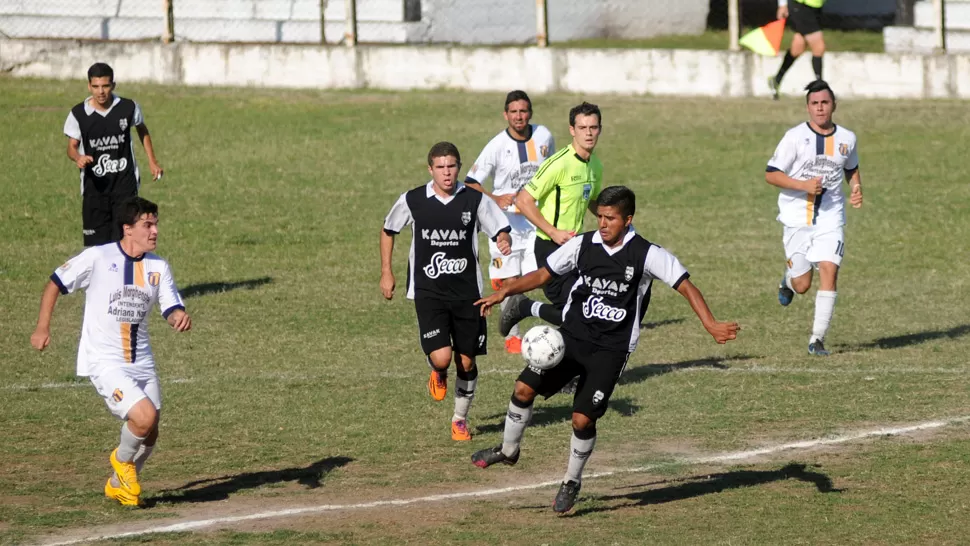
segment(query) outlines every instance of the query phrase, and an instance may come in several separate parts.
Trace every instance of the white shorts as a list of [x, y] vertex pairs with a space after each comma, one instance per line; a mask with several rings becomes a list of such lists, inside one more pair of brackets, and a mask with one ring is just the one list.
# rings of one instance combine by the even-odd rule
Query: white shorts
[[844, 252], [844, 231], [842, 227], [828, 228], [818, 228], [817, 226], [791, 227], [785, 226], [783, 236], [783, 242], [791, 276], [798, 277], [808, 272], [820, 262], [831, 262], [838, 266], [841, 264]]
[[124, 368], [116, 367], [103, 370], [96, 376], [91, 376], [90, 380], [104, 400], [110, 412], [120, 419], [125, 420], [131, 408], [138, 402], [147, 397], [153, 404], [156, 410], [160, 410], [162, 399], [159, 378], [155, 375], [136, 377], [128, 374]]
[[535, 231], [531, 231], [528, 235], [517, 235], [513, 232], [513, 250], [509, 256], [505, 256], [499, 251], [495, 242], [489, 239], [490, 260], [489, 265], [489, 277], [492, 281], [525, 275], [537, 269], [536, 258], [534, 252]]

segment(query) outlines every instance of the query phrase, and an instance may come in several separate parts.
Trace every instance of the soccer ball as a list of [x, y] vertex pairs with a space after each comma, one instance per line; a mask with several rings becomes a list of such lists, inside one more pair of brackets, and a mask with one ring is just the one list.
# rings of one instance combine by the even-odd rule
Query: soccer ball
[[522, 341], [522, 355], [527, 364], [540, 370], [548, 370], [558, 365], [564, 357], [565, 349], [563, 337], [558, 330], [546, 325], [532, 327], [525, 335]]

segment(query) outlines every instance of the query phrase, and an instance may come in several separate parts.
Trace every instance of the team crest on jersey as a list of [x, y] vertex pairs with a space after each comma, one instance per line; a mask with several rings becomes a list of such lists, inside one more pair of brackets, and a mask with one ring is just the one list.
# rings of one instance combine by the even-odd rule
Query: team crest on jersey
[[633, 266], [628, 266], [625, 270], [624, 277], [626, 281], [630, 281], [633, 277], [634, 276], [635, 270]]
[[156, 272], [150, 272], [148, 275], [148, 281], [149, 285], [156, 287], [159, 285], [160, 277], [160, 273]]
[[463, 224], [463, 225], [467, 226], [471, 221], [471, 213], [470, 211], [466, 211], [461, 213], [461, 220]]
[[494, 258], [492, 261], [492, 265], [497, 269], [501, 269], [503, 263], [502, 258]]
[[127, 129], [128, 127], [128, 120], [125, 118], [123, 118], [119, 120], [119, 125], [121, 130], [123, 131]]
[[119, 389], [115, 389], [112, 394], [112, 398], [116, 403], [121, 401], [123, 398], [123, 393], [124, 392]]
[[548, 154], [549, 149], [547, 145], [541, 145], [540, 148], [540, 155], [544, 157], [546, 157]]
[[839, 152], [843, 157], [847, 157], [849, 154], [849, 147], [847, 143], [840, 143], [839, 146]]

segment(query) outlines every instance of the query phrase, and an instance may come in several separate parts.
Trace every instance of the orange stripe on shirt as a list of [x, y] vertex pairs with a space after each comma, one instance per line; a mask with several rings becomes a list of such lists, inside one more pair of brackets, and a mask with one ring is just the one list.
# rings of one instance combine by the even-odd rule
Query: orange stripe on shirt
[[527, 156], [529, 161], [533, 162], [537, 161], [537, 155], [536, 148], [534, 140], [531, 139], [526, 142]]
[[807, 205], [806, 218], [806, 224], [810, 226], [812, 223], [814, 212], [814, 199], [812, 195], [806, 194]]
[[125, 362], [132, 362], [132, 350], [131, 327], [131, 323], [121, 323], [120, 326], [121, 339], [123, 352]]
[[825, 137], [824, 144], [824, 152], [826, 156], [834, 156], [835, 154], [834, 139], [834, 135], [830, 135]]
[[146, 282], [145, 275], [145, 269], [143, 259], [138, 261], [134, 262], [133, 281], [136, 286], [141, 287], [145, 287]]

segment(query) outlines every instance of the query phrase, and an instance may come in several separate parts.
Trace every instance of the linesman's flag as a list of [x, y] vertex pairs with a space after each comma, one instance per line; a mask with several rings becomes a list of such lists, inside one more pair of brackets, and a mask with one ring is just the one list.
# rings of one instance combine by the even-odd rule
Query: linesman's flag
[[778, 19], [746, 34], [739, 40], [739, 44], [748, 48], [761, 55], [770, 56], [776, 56], [780, 49], [786, 21], [785, 19]]

